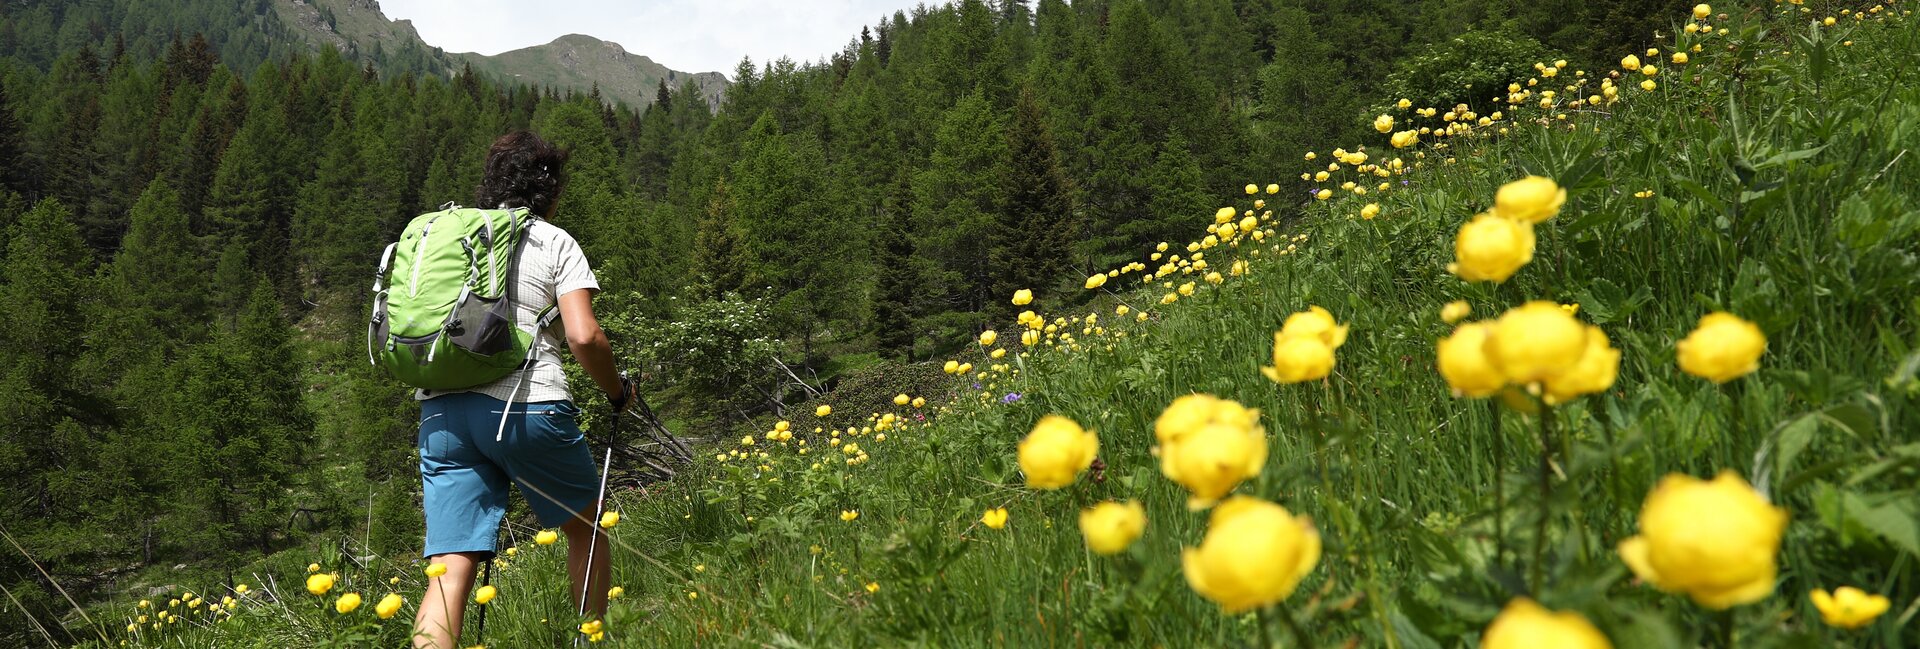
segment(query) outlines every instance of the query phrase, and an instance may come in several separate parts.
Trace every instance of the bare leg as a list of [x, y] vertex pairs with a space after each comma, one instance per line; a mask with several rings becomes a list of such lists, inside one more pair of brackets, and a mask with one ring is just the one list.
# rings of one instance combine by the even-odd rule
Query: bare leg
[[[603, 616], [607, 607], [607, 592], [610, 587], [609, 539], [597, 525], [587, 522], [595, 510], [590, 507], [567, 521], [562, 527], [568, 538], [567, 559], [568, 572], [572, 586], [570, 603], [577, 607], [580, 603], [580, 595], [584, 589], [587, 597], [586, 610], [590, 619], [597, 619]], [[582, 583], [586, 573], [590, 543], [592, 547], [592, 560], [593, 574], [590, 583]], [[600, 536], [594, 538], [596, 531]]]
[[446, 565], [446, 573], [439, 578], [429, 578], [428, 587], [420, 604], [414, 625], [413, 648], [418, 649], [456, 649], [462, 625], [466, 602], [473, 584], [477, 565], [484, 560], [485, 552], [443, 554], [429, 557], [429, 562]]

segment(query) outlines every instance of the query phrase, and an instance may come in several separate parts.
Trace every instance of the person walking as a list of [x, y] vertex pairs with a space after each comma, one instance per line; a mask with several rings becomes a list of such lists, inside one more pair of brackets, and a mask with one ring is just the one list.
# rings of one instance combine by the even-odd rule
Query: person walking
[[[543, 528], [559, 527], [567, 539], [567, 563], [574, 606], [587, 609], [594, 620], [605, 614], [609, 577], [608, 542], [593, 518], [599, 506], [599, 473], [577, 420], [582, 410], [575, 404], [557, 353], [563, 338], [573, 357], [611, 403], [616, 416], [636, 400], [633, 387], [617, 370], [608, 339], [594, 315], [592, 300], [600, 285], [574, 237], [550, 222], [566, 181], [567, 152], [526, 131], [500, 136], [490, 148], [475, 201], [483, 209], [526, 209], [531, 215], [509, 278], [515, 325], [533, 334], [521, 369], [489, 383], [461, 389], [415, 391], [421, 406], [418, 440], [426, 526], [424, 557], [445, 572], [430, 579], [414, 622], [415, 648], [451, 649], [456, 647], [478, 565], [492, 559], [511, 484], [519, 488]], [[558, 324], [549, 324], [546, 314], [557, 305]]]

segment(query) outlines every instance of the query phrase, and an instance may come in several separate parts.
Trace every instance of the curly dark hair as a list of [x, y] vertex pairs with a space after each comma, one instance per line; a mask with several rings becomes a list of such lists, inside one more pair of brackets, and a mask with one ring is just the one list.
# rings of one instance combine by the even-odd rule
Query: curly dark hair
[[567, 182], [565, 167], [570, 152], [557, 147], [529, 131], [516, 131], [497, 138], [490, 147], [482, 179], [475, 193], [476, 205], [483, 208], [524, 207], [541, 216], [550, 216]]

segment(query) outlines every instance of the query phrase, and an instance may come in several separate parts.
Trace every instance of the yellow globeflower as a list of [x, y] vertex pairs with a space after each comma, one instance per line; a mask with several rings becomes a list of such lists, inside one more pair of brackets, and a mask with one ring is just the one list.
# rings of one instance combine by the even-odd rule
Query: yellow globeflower
[[1032, 302], [1033, 298], [1033, 292], [1029, 289], [1020, 289], [1015, 292], [1012, 298], [1012, 304], [1019, 306], [1026, 305]]
[[610, 529], [616, 526], [620, 521], [621, 516], [619, 512], [615, 511], [608, 511], [603, 513], [599, 521], [599, 526], [605, 529]]
[[1758, 360], [1766, 349], [1767, 341], [1763, 333], [1753, 323], [1726, 312], [1716, 312], [1703, 317], [1696, 328], [1684, 339], [1678, 342], [1676, 347], [1679, 366], [1685, 372], [1718, 383], [1724, 383], [1752, 372], [1758, 368]]
[[1688, 54], [1684, 52], [1675, 52], [1671, 58], [1673, 64], [1680, 65], [1686, 64], [1690, 61]]
[[992, 508], [985, 510], [980, 520], [982, 524], [991, 529], [997, 530], [1002, 529], [1006, 526], [1008, 519], [1008, 511], [1003, 507], [999, 508]]
[[1448, 324], [1454, 324], [1471, 314], [1471, 306], [1466, 300], [1455, 300], [1444, 305], [1440, 312], [1441, 319]]
[[350, 614], [362, 604], [362, 597], [357, 593], [348, 593], [339, 597], [336, 601], [334, 607], [337, 612], [341, 614]]
[[1332, 195], [1332, 191], [1329, 189], [1320, 189], [1315, 195], [1316, 199], [1321, 200], [1328, 200]]
[[1225, 422], [1208, 424], [1181, 436], [1174, 442], [1160, 446], [1161, 469], [1168, 478], [1188, 489], [1190, 493], [1188, 504], [1190, 509], [1202, 509], [1213, 505], [1245, 480], [1257, 476], [1263, 468], [1268, 450], [1264, 429], [1255, 424]]
[[1086, 289], [1098, 289], [1106, 283], [1107, 275], [1103, 273], [1098, 273], [1088, 277], [1084, 285]]
[[1612, 347], [1605, 333], [1597, 327], [1589, 325], [1587, 329], [1587, 347], [1577, 363], [1559, 375], [1544, 381], [1544, 398], [1550, 404], [1565, 402], [1583, 395], [1599, 393], [1611, 387], [1617, 377], [1621, 351]]
[[554, 530], [542, 530], [535, 535], [535, 543], [539, 545], [549, 545], [555, 543], [559, 537]]
[[389, 593], [378, 602], [375, 606], [375, 613], [381, 619], [390, 619], [395, 616], [400, 609], [404, 604], [404, 598], [396, 593]]
[[823, 418], [831, 415], [833, 411], [831, 405], [824, 405], [824, 404], [817, 407], [815, 413], [817, 418]]
[[1377, 217], [1381, 210], [1379, 204], [1375, 203], [1369, 203], [1362, 208], [1360, 215], [1364, 220], [1371, 220]]
[[1536, 300], [1510, 310], [1495, 321], [1485, 349], [1488, 358], [1511, 382], [1522, 385], [1555, 378], [1575, 367], [1588, 349], [1588, 329], [1554, 302]]
[[1021, 343], [1025, 346], [1032, 346], [1038, 344], [1041, 339], [1041, 333], [1037, 330], [1030, 329], [1023, 332], [1021, 336]]
[[1087, 545], [1093, 552], [1103, 555], [1114, 555], [1126, 550], [1143, 532], [1147, 522], [1143, 506], [1133, 500], [1123, 503], [1107, 501], [1082, 511], [1079, 515], [1079, 525]]
[[1633, 71], [1640, 69], [1640, 60], [1638, 56], [1630, 54], [1621, 59], [1620, 65], [1624, 70]]
[[1157, 442], [1164, 445], [1178, 442], [1186, 435], [1212, 424], [1225, 424], [1243, 427], [1259, 427], [1259, 410], [1246, 408], [1240, 403], [1206, 394], [1189, 394], [1176, 399], [1155, 419], [1154, 432]]
[[857, 519], [861, 514], [856, 510], [843, 510], [840, 515], [840, 519], [844, 522], [851, 522]]
[[1491, 322], [1476, 322], [1458, 326], [1452, 335], [1438, 342], [1436, 346], [1438, 370], [1456, 397], [1484, 398], [1493, 395], [1506, 385], [1506, 377], [1487, 359], [1486, 344], [1494, 328]]
[[909, 404], [911, 400], [910, 396], [904, 393], [900, 393], [894, 397], [893, 402], [896, 406], [905, 406]]
[[917, 409], [926, 406], [926, 400], [921, 397], [916, 397], [911, 401], [911, 406]]
[[1280, 187], [1277, 183], [1269, 183], [1265, 188], [1265, 192], [1270, 195], [1279, 193]]
[[1761, 600], [1773, 591], [1777, 568], [1776, 557], [1788, 519], [1788, 512], [1769, 503], [1737, 474], [1727, 470], [1708, 482], [1680, 473], [1665, 477], [1647, 497], [1639, 515], [1639, 534], [1622, 542], [1617, 551], [1634, 574], [1662, 591], [1687, 594], [1699, 604], [1717, 610]]
[[611, 587], [607, 594], [609, 599], [618, 599], [625, 593], [624, 588], [619, 586]]
[[1712, 12], [1709, 4], [1696, 4], [1692, 9], [1692, 15], [1697, 20], [1703, 20], [1709, 17]]
[[1487, 628], [1481, 642], [1482, 649], [1612, 649], [1612, 645], [1604, 635], [1583, 616], [1574, 612], [1553, 612], [1522, 596], [1511, 601]]
[[424, 574], [430, 578], [437, 578], [445, 575], [448, 569], [445, 563], [430, 563], [424, 569]]
[[981, 346], [992, 346], [997, 339], [997, 332], [990, 330], [982, 332], [979, 336], [978, 341]]
[[474, 595], [474, 599], [477, 604], [485, 605], [492, 601], [498, 594], [498, 589], [491, 585], [484, 585], [475, 590]]
[[1536, 240], [1532, 225], [1496, 216], [1491, 211], [1477, 216], [1461, 227], [1455, 241], [1455, 262], [1448, 265], [1448, 271], [1467, 281], [1486, 281], [1503, 282], [1532, 260]]
[[1321, 554], [1321, 540], [1309, 520], [1295, 517], [1280, 505], [1244, 496], [1238, 496], [1221, 504], [1211, 514], [1208, 530], [1200, 546], [1182, 551], [1183, 571], [1190, 585], [1197, 593], [1218, 604], [1226, 613], [1237, 614], [1281, 601], [1293, 592], [1303, 577], [1316, 566]]
[[1390, 140], [1390, 144], [1395, 148], [1405, 148], [1418, 143], [1419, 139], [1419, 132], [1416, 130], [1407, 130], [1394, 133]]
[[1089, 467], [1098, 453], [1098, 434], [1084, 429], [1071, 419], [1057, 415], [1047, 415], [1041, 419], [1018, 445], [1018, 462], [1027, 479], [1028, 486], [1038, 489], [1058, 489], [1071, 485], [1079, 472]]
[[1327, 376], [1335, 363], [1334, 348], [1314, 337], [1288, 337], [1282, 332], [1275, 332], [1272, 365], [1260, 367], [1262, 374], [1274, 382], [1289, 384], [1321, 379]]
[[1866, 626], [1889, 609], [1890, 601], [1882, 595], [1870, 594], [1852, 586], [1843, 586], [1830, 593], [1824, 589], [1816, 589], [1810, 593], [1810, 598], [1826, 624], [1837, 628], [1856, 629]]
[[1343, 345], [1348, 333], [1348, 327], [1337, 323], [1330, 311], [1313, 304], [1308, 310], [1291, 314], [1284, 321], [1279, 335], [1290, 337], [1299, 337], [1314, 338], [1331, 348], [1336, 349]]
[[1392, 132], [1394, 125], [1394, 118], [1386, 114], [1380, 114], [1375, 120], [1373, 125], [1376, 131], [1384, 134]]
[[1567, 192], [1551, 179], [1540, 176], [1530, 176], [1505, 184], [1496, 192], [1494, 213], [1500, 217], [1528, 223], [1539, 223], [1555, 217], [1566, 200]]
[[336, 576], [330, 573], [321, 573], [310, 575], [306, 581], [306, 588], [310, 594], [317, 596], [322, 596], [332, 589], [336, 581]]

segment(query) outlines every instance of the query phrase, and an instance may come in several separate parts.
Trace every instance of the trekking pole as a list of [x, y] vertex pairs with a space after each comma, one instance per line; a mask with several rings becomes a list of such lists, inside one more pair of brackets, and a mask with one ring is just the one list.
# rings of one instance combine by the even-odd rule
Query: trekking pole
[[[589, 522], [591, 532], [588, 556], [584, 573], [577, 611], [577, 616], [584, 616], [592, 586], [594, 563], [598, 537], [601, 533], [600, 521], [604, 513], [606, 492], [613, 452], [618, 440], [621, 421], [618, 413], [625, 409], [628, 396], [633, 390], [631, 383], [625, 373], [621, 373], [621, 393], [612, 404], [615, 411], [613, 418], [613, 429], [607, 441], [607, 448], [604, 457], [598, 494], [594, 516]], [[573, 643], [577, 648], [582, 637], [575, 634]]]

